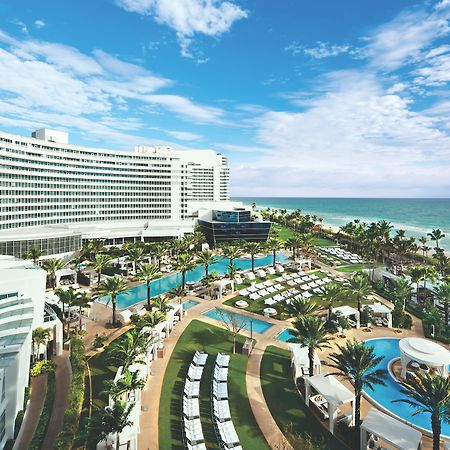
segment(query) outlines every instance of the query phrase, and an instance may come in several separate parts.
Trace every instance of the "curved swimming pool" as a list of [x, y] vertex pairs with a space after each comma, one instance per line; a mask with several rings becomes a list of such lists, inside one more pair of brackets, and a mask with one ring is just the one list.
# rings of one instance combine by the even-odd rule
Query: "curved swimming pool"
[[[118, 295], [116, 300], [118, 309], [125, 309], [139, 302], [146, 300], [147, 296], [146, 284], [140, 284], [129, 289], [123, 294]], [[182, 283], [182, 277], [180, 273], [176, 273], [151, 282], [151, 293], [152, 297], [161, 295], [166, 293]], [[186, 273], [186, 282], [199, 282], [205, 275], [204, 266], [198, 266]], [[215, 271], [222, 275], [228, 271], [229, 258], [218, 258], [217, 262], [209, 266], [209, 272]], [[260, 267], [272, 264], [273, 260], [272, 254], [259, 258], [255, 258], [255, 267]], [[239, 271], [251, 268], [251, 259], [238, 259], [233, 261]], [[281, 262], [286, 260], [287, 256], [279, 253], [276, 257], [276, 261]], [[100, 301], [107, 301], [103, 297]]]
[[[400, 392], [401, 386], [388, 372], [387, 378], [385, 380], [386, 386], [374, 385], [374, 391], [368, 390], [364, 393], [384, 408], [405, 421], [418, 427], [425, 429], [431, 433], [431, 420], [429, 414], [421, 414], [412, 416], [415, 409], [404, 403], [394, 403], [393, 400], [404, 399], [408, 397]], [[377, 356], [384, 356], [384, 358], [375, 369], [384, 369], [388, 371], [388, 366], [391, 360], [400, 357], [399, 343], [400, 339], [394, 338], [378, 338], [365, 341], [365, 345], [374, 347], [374, 351]], [[450, 424], [442, 423], [442, 435], [450, 438]]]

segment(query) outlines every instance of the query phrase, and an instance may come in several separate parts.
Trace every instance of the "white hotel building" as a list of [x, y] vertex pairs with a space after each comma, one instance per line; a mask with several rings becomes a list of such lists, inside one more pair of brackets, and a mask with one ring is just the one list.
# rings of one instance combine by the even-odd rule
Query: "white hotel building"
[[45, 255], [63, 256], [80, 248], [84, 239], [100, 238], [107, 239], [107, 243], [117, 245], [138, 240], [148, 241], [180, 236], [193, 230], [195, 218], [200, 210], [234, 206], [229, 200], [229, 170], [226, 157], [211, 150], [176, 151], [169, 147], [137, 147], [132, 151], [116, 151], [83, 147], [69, 144], [68, 133], [43, 129], [34, 132], [32, 138], [0, 132], [0, 254], [8, 254], [22, 257], [31, 247], [40, 247]]

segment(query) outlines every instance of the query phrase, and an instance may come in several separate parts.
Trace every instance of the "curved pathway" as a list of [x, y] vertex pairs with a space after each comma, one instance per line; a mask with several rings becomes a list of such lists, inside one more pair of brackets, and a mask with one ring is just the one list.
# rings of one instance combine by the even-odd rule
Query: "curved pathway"
[[13, 450], [27, 450], [29, 443], [30, 443], [40, 418], [45, 400], [47, 389], [47, 376], [42, 375], [31, 380], [30, 398], [18, 436], [13, 447]]

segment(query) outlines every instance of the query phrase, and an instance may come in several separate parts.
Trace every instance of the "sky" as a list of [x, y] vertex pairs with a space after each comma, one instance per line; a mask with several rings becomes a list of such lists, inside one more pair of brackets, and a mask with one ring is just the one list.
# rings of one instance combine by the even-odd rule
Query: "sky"
[[231, 192], [233, 196], [348, 197], [450, 197], [450, 0], [419, 1], [393, 0], [81, 0], [2, 0], [0, 7], [0, 130], [29, 136], [34, 129], [45, 127], [69, 131], [72, 144], [132, 151], [135, 145], [170, 145], [177, 149], [213, 149], [228, 156], [231, 169]]

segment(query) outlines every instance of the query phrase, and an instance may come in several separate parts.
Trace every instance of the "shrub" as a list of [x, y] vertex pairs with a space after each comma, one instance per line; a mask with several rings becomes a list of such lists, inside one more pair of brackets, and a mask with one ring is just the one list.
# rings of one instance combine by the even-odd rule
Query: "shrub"
[[58, 435], [55, 447], [56, 450], [71, 450], [74, 439], [78, 429], [81, 411], [84, 399], [85, 385], [85, 372], [86, 368], [85, 349], [83, 342], [75, 337], [72, 341], [71, 353], [72, 379], [71, 388], [69, 393], [68, 404], [65, 412], [62, 430]]
[[93, 347], [96, 348], [102, 348], [107, 340], [108, 339], [106, 335], [104, 334], [98, 335], [97, 333], [93, 341]]
[[42, 374], [45, 374], [54, 373], [56, 369], [56, 364], [51, 360], [43, 360], [35, 363], [31, 369], [30, 373], [32, 377], [36, 377]]
[[37, 426], [35, 430], [31, 441], [26, 450], [40, 450], [42, 446], [48, 427], [53, 407], [56, 389], [55, 373], [52, 370], [48, 375], [47, 391], [42, 412]]
[[24, 410], [20, 410], [17, 414], [15, 421], [14, 430], [14, 439], [16, 439], [20, 430], [21, 424], [22, 424], [25, 412]]

